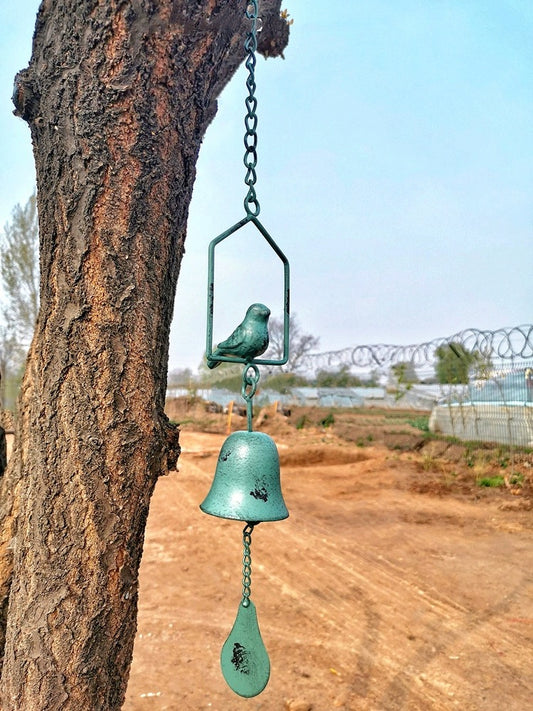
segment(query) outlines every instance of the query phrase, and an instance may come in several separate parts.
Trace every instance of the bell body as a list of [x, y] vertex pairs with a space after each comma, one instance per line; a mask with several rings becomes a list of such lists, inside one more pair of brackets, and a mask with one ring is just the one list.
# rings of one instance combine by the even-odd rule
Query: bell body
[[210, 490], [199, 508], [206, 513], [223, 518], [252, 522], [273, 521], [285, 519], [289, 514], [281, 493], [279, 455], [275, 444], [271, 437], [262, 432], [238, 431], [231, 434], [225, 441], [220, 452], [214, 478]]

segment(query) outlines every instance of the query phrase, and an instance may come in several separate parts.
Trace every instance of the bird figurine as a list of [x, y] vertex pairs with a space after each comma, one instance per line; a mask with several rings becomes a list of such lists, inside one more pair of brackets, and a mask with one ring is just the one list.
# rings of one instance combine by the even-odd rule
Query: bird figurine
[[265, 352], [269, 345], [268, 320], [271, 312], [268, 307], [260, 303], [254, 303], [249, 307], [243, 320], [227, 339], [218, 344], [207, 362], [208, 367], [212, 369], [218, 366], [223, 361], [216, 361], [219, 356], [243, 358], [247, 363]]

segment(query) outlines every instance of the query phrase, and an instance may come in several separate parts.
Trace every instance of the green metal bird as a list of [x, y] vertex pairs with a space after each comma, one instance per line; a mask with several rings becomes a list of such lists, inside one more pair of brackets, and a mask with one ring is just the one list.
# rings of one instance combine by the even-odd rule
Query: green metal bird
[[218, 366], [221, 361], [217, 361], [217, 357], [221, 356], [241, 358], [248, 362], [265, 352], [269, 345], [268, 320], [271, 312], [268, 307], [260, 303], [255, 303], [249, 307], [243, 320], [227, 339], [218, 344], [207, 363], [208, 367], [212, 369]]

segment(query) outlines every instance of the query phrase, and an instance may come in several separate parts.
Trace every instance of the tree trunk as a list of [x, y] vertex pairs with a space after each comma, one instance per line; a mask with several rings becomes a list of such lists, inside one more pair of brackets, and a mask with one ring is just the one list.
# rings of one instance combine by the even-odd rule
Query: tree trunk
[[[0, 538], [0, 614], [5, 626], [5, 653], [1, 683], [2, 711], [116, 710], [123, 704], [136, 626], [138, 571], [150, 498], [157, 478], [175, 464], [179, 451], [178, 434], [164, 415], [169, 330], [198, 152], [207, 126], [216, 113], [216, 98], [242, 60], [246, 4], [228, 0], [130, 0], [44, 0], [38, 15], [30, 67], [17, 75], [14, 99], [18, 114], [30, 124], [36, 160], [40, 230], [41, 308], [21, 391], [16, 448], [3, 481]], [[264, 24], [260, 50], [269, 55], [280, 54], [288, 38], [288, 27], [280, 17], [279, 0], [263, 0], [260, 11]]]

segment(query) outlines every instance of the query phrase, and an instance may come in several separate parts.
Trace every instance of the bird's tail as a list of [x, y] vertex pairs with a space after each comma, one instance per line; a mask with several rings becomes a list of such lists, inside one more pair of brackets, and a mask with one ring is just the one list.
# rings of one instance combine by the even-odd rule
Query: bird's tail
[[213, 369], [219, 366], [221, 362], [221, 361], [207, 359], [207, 365], [209, 369]]

